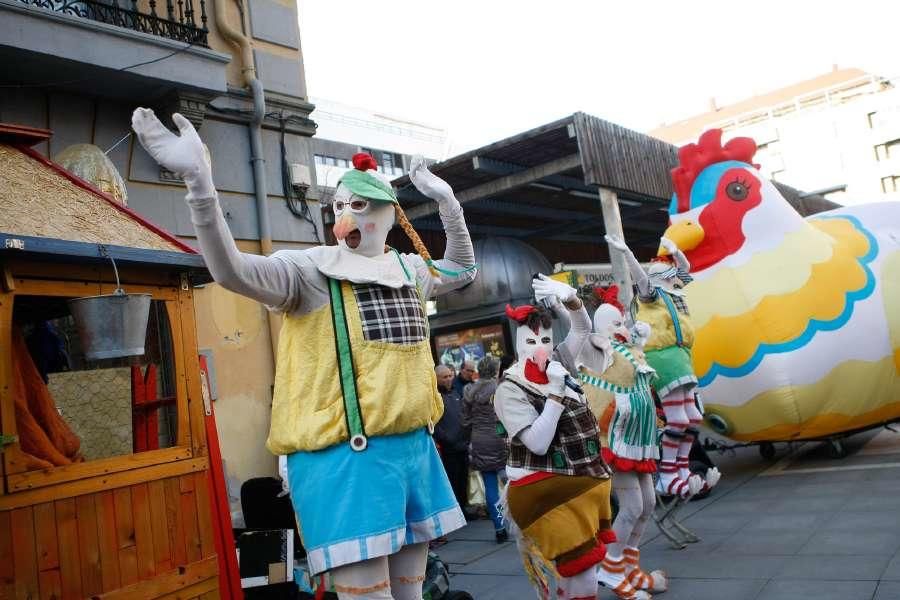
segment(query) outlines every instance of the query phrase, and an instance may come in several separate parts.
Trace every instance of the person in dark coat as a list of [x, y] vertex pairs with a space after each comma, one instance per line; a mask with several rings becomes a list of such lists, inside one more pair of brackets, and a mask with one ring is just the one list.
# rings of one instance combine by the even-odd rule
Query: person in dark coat
[[458, 373], [452, 381], [452, 388], [462, 397], [465, 388], [474, 381], [477, 370], [476, 363], [471, 360], [465, 360], [462, 364]]
[[442, 461], [455, 496], [461, 508], [465, 509], [468, 502], [468, 460], [469, 432], [462, 424], [462, 398], [454, 387], [452, 373], [446, 365], [438, 365], [435, 369], [438, 385], [444, 404], [444, 414], [434, 427], [434, 439], [438, 443]]
[[507, 446], [505, 438], [498, 434], [498, 421], [493, 405], [493, 397], [498, 383], [497, 379], [500, 363], [498, 358], [488, 355], [478, 363], [479, 380], [465, 388], [463, 400], [463, 426], [471, 431], [471, 438], [469, 455], [471, 468], [479, 471], [484, 483], [487, 508], [494, 525], [497, 543], [506, 541], [508, 534], [497, 508], [500, 480], [504, 475], [504, 469], [507, 459]]

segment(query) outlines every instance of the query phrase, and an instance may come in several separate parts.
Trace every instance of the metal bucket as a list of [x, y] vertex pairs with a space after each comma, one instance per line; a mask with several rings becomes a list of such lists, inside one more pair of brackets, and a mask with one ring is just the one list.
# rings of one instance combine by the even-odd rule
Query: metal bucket
[[89, 360], [97, 360], [130, 356], [143, 355], [151, 300], [150, 294], [127, 294], [118, 288], [113, 294], [72, 299], [67, 302], [76, 324], [85, 356]]

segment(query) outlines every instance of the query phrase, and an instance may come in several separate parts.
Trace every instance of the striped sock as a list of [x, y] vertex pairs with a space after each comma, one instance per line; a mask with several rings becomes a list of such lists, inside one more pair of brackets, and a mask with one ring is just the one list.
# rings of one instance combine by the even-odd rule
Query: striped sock
[[626, 577], [626, 570], [627, 566], [624, 557], [611, 558], [608, 554], [598, 566], [598, 583], [608, 588], [621, 600], [644, 600], [649, 597], [643, 592], [636, 590]]

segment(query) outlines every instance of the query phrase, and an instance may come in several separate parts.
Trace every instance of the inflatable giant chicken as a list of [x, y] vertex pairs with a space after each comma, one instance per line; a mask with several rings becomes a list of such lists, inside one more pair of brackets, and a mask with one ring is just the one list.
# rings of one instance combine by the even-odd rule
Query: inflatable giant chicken
[[694, 282], [686, 288], [695, 333], [693, 361], [709, 425], [734, 440], [759, 442], [819, 438], [876, 425], [900, 417], [900, 201], [845, 207], [803, 219], [751, 162], [757, 146], [750, 138], [736, 138], [721, 146], [722, 130], [711, 130], [679, 151], [679, 166], [671, 172], [675, 192], [670, 209], [671, 225], [664, 235], [682, 248], [690, 262]]

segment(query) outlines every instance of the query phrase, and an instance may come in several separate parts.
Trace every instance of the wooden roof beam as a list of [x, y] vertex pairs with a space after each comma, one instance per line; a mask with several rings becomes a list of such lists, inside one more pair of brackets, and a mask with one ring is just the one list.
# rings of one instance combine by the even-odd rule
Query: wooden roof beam
[[[522, 171], [503, 176], [497, 179], [456, 192], [456, 198], [463, 204], [509, 191], [543, 179], [549, 176], [559, 174], [581, 166], [581, 160], [579, 154], [575, 153]], [[410, 220], [417, 219], [437, 213], [438, 207], [436, 203], [431, 202], [411, 208], [406, 214]]]

